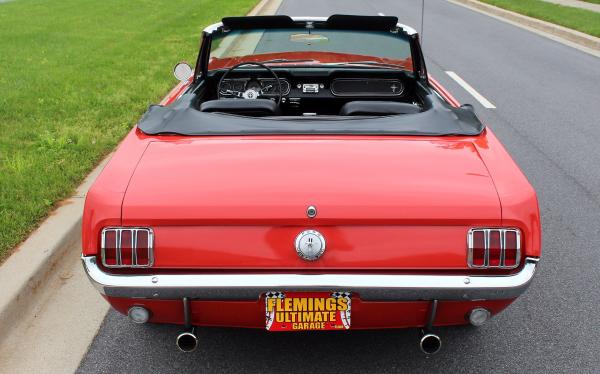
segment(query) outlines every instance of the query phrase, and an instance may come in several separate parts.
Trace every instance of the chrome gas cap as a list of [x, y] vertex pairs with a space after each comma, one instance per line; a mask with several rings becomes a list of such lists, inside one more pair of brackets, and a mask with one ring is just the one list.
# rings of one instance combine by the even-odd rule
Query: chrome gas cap
[[313, 261], [318, 259], [322, 256], [324, 252], [326, 247], [326, 243], [325, 239], [322, 234], [315, 230], [307, 230], [302, 232], [296, 237], [295, 244], [296, 250], [299, 256], [304, 259], [308, 261]]

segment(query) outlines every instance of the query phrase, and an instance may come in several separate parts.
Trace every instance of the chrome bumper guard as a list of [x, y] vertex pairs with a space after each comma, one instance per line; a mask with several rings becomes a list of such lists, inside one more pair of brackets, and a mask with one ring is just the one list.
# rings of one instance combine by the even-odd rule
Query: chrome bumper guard
[[95, 256], [83, 256], [82, 260], [86, 273], [93, 284], [102, 294], [112, 297], [158, 299], [180, 299], [184, 297], [208, 300], [257, 300], [262, 293], [270, 291], [349, 291], [358, 294], [362, 300], [381, 301], [443, 300], [473, 300], [512, 299], [522, 294], [527, 288], [532, 280], [538, 262], [538, 258], [526, 258], [524, 266], [519, 272], [509, 275], [420, 275], [398, 274], [295, 274], [286, 273], [254, 274], [183, 274], [127, 275], [106, 273], [100, 269]]

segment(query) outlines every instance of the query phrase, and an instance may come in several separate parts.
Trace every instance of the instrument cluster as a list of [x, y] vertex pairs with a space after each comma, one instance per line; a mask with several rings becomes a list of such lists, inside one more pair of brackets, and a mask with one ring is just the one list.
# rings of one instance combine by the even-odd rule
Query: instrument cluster
[[[247, 78], [237, 78], [233, 79], [226, 79], [221, 82], [220, 94], [226, 96], [232, 91], [237, 92], [243, 92], [249, 89], [253, 89], [260, 92], [262, 96], [276, 96], [279, 94], [277, 85], [277, 81], [273, 78], [259, 78], [255, 79]], [[281, 84], [282, 96], [286, 96], [290, 93], [291, 87], [290, 82], [284, 78], [278, 78]]]

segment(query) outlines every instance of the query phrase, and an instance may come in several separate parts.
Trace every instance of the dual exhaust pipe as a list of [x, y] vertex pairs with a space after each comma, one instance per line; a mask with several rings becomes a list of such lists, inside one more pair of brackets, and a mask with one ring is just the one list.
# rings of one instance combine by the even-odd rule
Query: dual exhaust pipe
[[198, 338], [196, 334], [195, 328], [193, 328], [188, 331], [183, 332], [178, 335], [176, 339], [176, 345], [180, 351], [187, 353], [194, 351], [198, 345]]
[[421, 331], [421, 337], [419, 341], [419, 347], [422, 352], [427, 355], [433, 355], [439, 352], [441, 348], [442, 344], [441, 339], [438, 335], [428, 331]]
[[[190, 298], [184, 297], [183, 300], [184, 322], [188, 331], [185, 331], [179, 334], [176, 339], [176, 345], [180, 351], [188, 353], [196, 350], [198, 343], [198, 338], [196, 334], [196, 329], [192, 325]], [[433, 355], [439, 352], [442, 344], [439, 336], [431, 332], [431, 328], [434, 320], [437, 308], [437, 300], [433, 300], [430, 307], [428, 322], [425, 330], [422, 330], [419, 345], [421, 351], [427, 355]]]
[[428, 316], [427, 322], [424, 330], [421, 331], [421, 337], [419, 341], [419, 346], [422, 352], [428, 355], [433, 355], [439, 352], [441, 348], [441, 340], [439, 336], [431, 332], [433, 327], [434, 322], [437, 312], [438, 300], [432, 300], [429, 307]]
[[[438, 335], [424, 330], [419, 341], [419, 346], [422, 352], [427, 355], [433, 355], [439, 352], [442, 344], [441, 339]], [[176, 337], [176, 345], [180, 351], [187, 353], [192, 352], [198, 347], [198, 339], [195, 328], [192, 328], [188, 331], [183, 332]]]
[[196, 329], [192, 325], [192, 321], [190, 299], [184, 296], [183, 300], [184, 323], [187, 330], [179, 334], [176, 339], [176, 345], [180, 351], [188, 353], [193, 351], [197, 348], [198, 344], [198, 338], [196, 334]]

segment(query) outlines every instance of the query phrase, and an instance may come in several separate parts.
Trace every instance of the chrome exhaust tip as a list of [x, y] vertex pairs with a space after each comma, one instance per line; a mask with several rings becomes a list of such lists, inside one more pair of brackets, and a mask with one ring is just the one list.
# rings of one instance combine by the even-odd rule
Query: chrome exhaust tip
[[188, 353], [193, 351], [197, 348], [198, 344], [198, 339], [195, 333], [194, 329], [190, 330], [192, 331], [187, 331], [182, 333], [177, 336], [176, 341], [177, 346], [180, 351]]
[[422, 352], [428, 355], [433, 355], [439, 352], [442, 344], [441, 339], [438, 335], [431, 333], [423, 333], [419, 343], [419, 346]]

